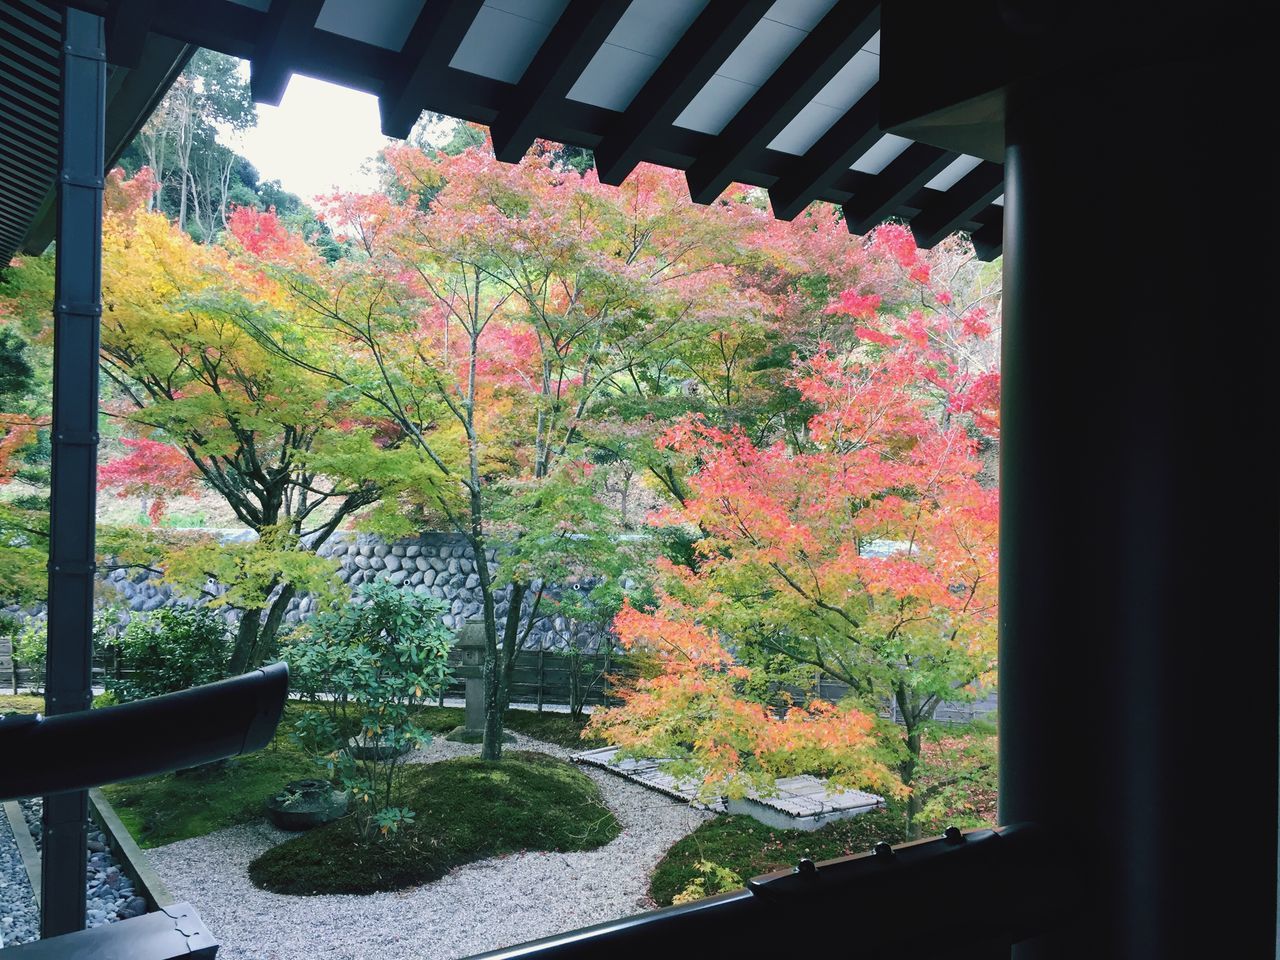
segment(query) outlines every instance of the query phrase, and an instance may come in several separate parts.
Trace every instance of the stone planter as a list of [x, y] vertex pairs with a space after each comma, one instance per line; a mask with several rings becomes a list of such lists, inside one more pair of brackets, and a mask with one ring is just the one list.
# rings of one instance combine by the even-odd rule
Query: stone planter
[[353, 760], [386, 760], [406, 754], [410, 751], [411, 745], [406, 742], [395, 744], [387, 738], [372, 739], [363, 737], [353, 737], [348, 740], [346, 752]]
[[317, 779], [307, 779], [291, 782], [278, 794], [265, 801], [268, 819], [279, 828], [294, 831], [307, 830], [338, 819], [348, 811], [349, 792], [334, 789], [328, 781]]

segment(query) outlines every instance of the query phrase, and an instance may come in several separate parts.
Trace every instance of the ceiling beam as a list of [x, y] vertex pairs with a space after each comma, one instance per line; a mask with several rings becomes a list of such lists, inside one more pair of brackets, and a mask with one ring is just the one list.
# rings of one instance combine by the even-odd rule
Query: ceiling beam
[[973, 232], [971, 237], [978, 259], [989, 262], [1000, 256], [1002, 252], [1003, 240], [1003, 220], [1001, 218], [989, 221]]
[[547, 118], [557, 112], [566, 95], [630, 5], [620, 2], [601, 3], [597, 0], [571, 0], [490, 126], [495, 155], [504, 162], [518, 162], [546, 126]]
[[928, 249], [957, 230], [964, 229], [977, 213], [992, 203], [1004, 190], [1004, 165], [983, 160], [979, 165], [938, 196], [908, 222], [918, 246]]
[[382, 132], [385, 136], [406, 139], [431, 97], [433, 88], [438, 87], [449, 69], [448, 65], [483, 4], [483, 0], [456, 0], [450, 3], [426, 2], [389, 72], [379, 99]]
[[283, 96], [297, 59], [297, 51], [305, 48], [309, 37], [315, 33], [315, 24], [324, 0], [273, 0], [255, 40], [250, 69], [251, 94], [255, 102], [278, 106]]
[[159, 4], [159, 0], [112, 0], [106, 19], [106, 50], [108, 62], [126, 68], [135, 68], [140, 62], [152, 22]]
[[708, 151], [688, 169], [686, 176], [692, 199], [704, 204], [713, 202], [736, 177], [736, 171], [767, 146], [849, 61], [877, 30], [879, 23], [879, 4], [868, 0], [838, 0], [834, 6], [729, 122]]
[[772, 5], [772, 0], [710, 0], [705, 7], [601, 139], [594, 152], [597, 172], [601, 181], [611, 185], [620, 185], [641, 160], [647, 142], [671, 125]]
[[857, 192], [843, 207], [846, 223], [851, 233], [858, 235], [865, 234], [889, 217], [897, 214], [900, 208], [928, 182], [956, 159], [956, 155], [935, 147], [915, 142], [871, 179], [867, 189]]
[[878, 82], [826, 132], [768, 191], [774, 216], [783, 220], [792, 220], [829, 187], [839, 180], [855, 161], [869, 150], [882, 136], [879, 124], [880, 96]]

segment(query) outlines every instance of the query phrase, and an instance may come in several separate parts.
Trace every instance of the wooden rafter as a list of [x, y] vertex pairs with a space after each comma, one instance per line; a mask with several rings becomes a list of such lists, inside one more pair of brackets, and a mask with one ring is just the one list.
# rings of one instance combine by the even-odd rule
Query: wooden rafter
[[597, 0], [571, 0], [490, 126], [495, 155], [504, 162], [517, 162], [526, 152], [545, 125], [548, 116], [560, 109], [566, 95], [628, 8], [628, 4], [619, 2], [601, 3]]
[[297, 51], [303, 48], [308, 37], [316, 32], [314, 26], [325, 0], [274, 0], [265, 15], [261, 30], [256, 39], [250, 73], [251, 94], [256, 102], [276, 105], [280, 103], [288, 83]]
[[855, 103], [769, 190], [773, 214], [780, 219], [792, 220], [827, 188], [848, 171], [851, 165], [877, 142], [882, 135], [879, 124], [880, 97], [878, 83]]
[[595, 147], [596, 168], [601, 181], [613, 185], [619, 185], [643, 158], [647, 144], [661, 131], [668, 128], [772, 5], [772, 0], [711, 0]]
[[880, 172], [872, 178], [866, 190], [857, 192], [843, 207], [847, 226], [852, 233], [864, 234], [890, 216], [897, 215], [902, 207], [930, 180], [956, 159], [956, 155], [929, 145], [916, 143], [911, 145]]
[[931, 247], [952, 233], [965, 228], [969, 221], [1003, 192], [1003, 167], [999, 164], [983, 161], [948, 189], [931, 198], [929, 204], [908, 222], [918, 245], [924, 248]]
[[445, 82], [449, 62], [482, 5], [484, 0], [458, 0], [450, 3], [429, 2], [424, 5], [401, 50], [391, 67], [379, 98], [383, 135], [405, 139], [431, 98], [432, 90]]
[[879, 4], [865, 0], [839, 0], [729, 122], [706, 153], [699, 157], [686, 173], [692, 199], [700, 203], [711, 203], [734, 180], [735, 172], [771, 142], [873, 36], [879, 26]]

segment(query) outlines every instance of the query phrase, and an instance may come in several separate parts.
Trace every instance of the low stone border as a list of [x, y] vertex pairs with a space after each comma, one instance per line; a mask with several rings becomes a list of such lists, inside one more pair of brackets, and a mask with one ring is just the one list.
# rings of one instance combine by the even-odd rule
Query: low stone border
[[122, 871], [134, 882], [134, 889], [147, 903], [148, 911], [160, 911], [172, 906], [176, 901], [153, 868], [143, 852], [99, 788], [89, 790], [89, 801], [90, 815], [98, 825], [107, 839], [108, 846], [116, 858]]
[[3, 804], [4, 812], [7, 818], [36, 901], [39, 904], [41, 893], [42, 861], [18, 801], [8, 801]]

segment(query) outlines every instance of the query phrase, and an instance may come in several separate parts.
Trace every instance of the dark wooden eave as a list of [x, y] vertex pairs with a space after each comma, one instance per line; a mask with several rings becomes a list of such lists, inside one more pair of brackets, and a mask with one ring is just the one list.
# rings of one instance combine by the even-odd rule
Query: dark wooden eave
[[[511, 7], [500, 0], [436, 0], [423, 3], [401, 37], [383, 45], [335, 31], [333, 20], [322, 21], [333, 0], [162, 2], [155, 0], [71, 0], [70, 5], [106, 16], [109, 61], [139, 63], [156, 44], [200, 45], [250, 61], [253, 95], [262, 102], [277, 103], [291, 74], [300, 73], [368, 92], [379, 98], [384, 133], [403, 138], [424, 109], [490, 126], [498, 157], [516, 161], [537, 137], [595, 150], [602, 181], [617, 184], [641, 161], [685, 170], [693, 199], [710, 203], [733, 181], [768, 189], [776, 215], [791, 220], [816, 199], [842, 205], [852, 231], [860, 234], [890, 216], [907, 220], [918, 238], [931, 244], [957, 230], [983, 231], [980, 255], [988, 259], [1000, 253], [999, 165], [987, 162], [944, 190], [925, 186], [961, 156], [959, 152], [917, 142], [874, 174], [850, 168], [886, 133], [879, 82], [837, 116], [801, 154], [774, 148], [775, 140], [820, 94], [880, 28], [880, 4], [866, 0], [836, 0], [715, 134], [675, 123], [730, 56], [775, 9], [768, 0], [707, 0], [625, 104], [612, 110], [569, 96], [574, 84], [614, 30], [626, 32], [626, 12], [648, 0], [604, 4], [569, 0], [513, 83], [497, 78], [517, 71], [469, 72], [452, 64], [484, 6]], [[48, 234], [33, 230], [24, 247], [33, 248]], [[0, 11], [31, 3], [0, 0]], [[17, 168], [16, 158], [0, 152], [0, 163]], [[166, 79], [160, 78], [150, 102], [162, 95]], [[119, 110], [109, 103], [109, 123]]]

